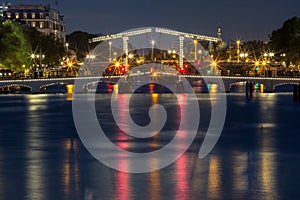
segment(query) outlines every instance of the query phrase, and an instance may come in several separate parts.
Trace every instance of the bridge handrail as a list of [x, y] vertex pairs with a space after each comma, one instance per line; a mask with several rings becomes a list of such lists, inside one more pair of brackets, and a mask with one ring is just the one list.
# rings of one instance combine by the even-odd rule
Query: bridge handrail
[[[217, 79], [226, 79], [247, 80], [259, 80], [288, 81], [300, 81], [300, 77], [296, 78], [297, 77], [264, 77], [244, 76], [227, 76], [207, 75], [179, 75], [179, 77], [190, 78], [196, 78]], [[124, 77], [124, 75], [117, 75], [115, 76], [80, 76], [76, 77], [56, 78], [49, 78], [29, 79], [10, 79], [0, 80], [0, 82], [4, 83], [23, 82], [36, 82], [47, 81], [45, 82], [54, 81], [58, 81], [56, 82], [63, 81], [83, 79], [112, 79]], [[176, 76], [173, 74], [172, 74], [172, 75]]]

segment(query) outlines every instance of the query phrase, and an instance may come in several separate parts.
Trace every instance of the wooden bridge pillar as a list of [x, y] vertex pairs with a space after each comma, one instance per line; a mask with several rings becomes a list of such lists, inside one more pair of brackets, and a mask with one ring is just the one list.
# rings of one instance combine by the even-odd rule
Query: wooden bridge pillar
[[253, 93], [253, 82], [251, 81], [247, 81], [246, 84], [246, 96], [249, 97], [250, 95], [250, 99], [252, 97]]

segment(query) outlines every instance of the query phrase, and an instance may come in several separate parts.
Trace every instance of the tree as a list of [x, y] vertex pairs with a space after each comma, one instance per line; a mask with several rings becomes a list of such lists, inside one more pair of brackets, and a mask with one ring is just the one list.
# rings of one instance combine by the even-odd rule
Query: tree
[[60, 42], [56, 40], [55, 39], [53, 35], [45, 35], [34, 28], [25, 28], [24, 31], [27, 39], [31, 46], [31, 53], [36, 54], [44, 54], [45, 56], [43, 63], [47, 64], [50, 66], [54, 66], [58, 65], [60, 60], [64, 55], [65, 54], [64, 49], [64, 45]]
[[71, 49], [75, 51], [77, 56], [78, 60], [83, 60], [87, 54], [89, 52], [99, 44], [99, 43], [88, 44], [88, 40], [96, 37], [99, 35], [94, 34], [90, 34], [86, 32], [78, 31], [76, 31], [67, 36], [67, 40], [70, 46], [68, 47]]
[[294, 18], [289, 19], [283, 23], [283, 25], [280, 29], [273, 31], [271, 35], [270, 36], [270, 44], [275, 48], [276, 52], [286, 54], [286, 58], [288, 62], [292, 62], [295, 64], [300, 64], [300, 18], [296, 17], [292, 17]]
[[266, 52], [272, 51], [269, 44], [259, 40], [251, 40], [253, 41], [248, 41], [244, 43], [242, 47], [242, 51], [248, 52], [254, 59], [258, 59]]
[[30, 67], [30, 45], [26, 39], [26, 36], [24, 35], [22, 27], [17, 23], [13, 21], [8, 20], [6, 21], [0, 25], [0, 67], [4, 69], [9, 69], [16, 72], [24, 71], [25, 69]]

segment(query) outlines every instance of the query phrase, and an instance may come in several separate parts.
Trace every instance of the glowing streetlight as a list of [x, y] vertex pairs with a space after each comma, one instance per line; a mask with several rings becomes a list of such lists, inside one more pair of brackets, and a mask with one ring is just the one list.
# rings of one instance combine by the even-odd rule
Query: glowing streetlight
[[66, 52], [68, 52], [69, 44], [70, 43], [67, 43], [65, 44], [66, 48]]
[[116, 62], [115, 65], [115, 67], [118, 67], [116, 68], [120, 67], [120, 62]]

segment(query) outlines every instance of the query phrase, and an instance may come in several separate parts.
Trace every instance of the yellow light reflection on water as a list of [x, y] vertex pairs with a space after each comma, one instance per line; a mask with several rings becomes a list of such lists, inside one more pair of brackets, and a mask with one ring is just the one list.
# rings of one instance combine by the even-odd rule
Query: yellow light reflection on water
[[220, 176], [221, 171], [220, 164], [217, 156], [212, 156], [209, 165], [208, 184], [208, 195], [209, 199], [221, 199], [221, 174]]
[[73, 194], [71, 194], [75, 192], [77, 197], [79, 194], [79, 190], [80, 176], [79, 172], [78, 155], [78, 144], [76, 140], [70, 139], [68, 139], [64, 141], [63, 145], [64, 153], [64, 157], [62, 169], [62, 178], [63, 188], [64, 194], [66, 198], [70, 198]]
[[72, 101], [73, 99], [74, 85], [72, 84], [68, 84], [66, 85], [67, 91], [67, 96], [66, 100], [68, 101]]
[[210, 93], [218, 93], [218, 91], [219, 85], [217, 84], [211, 84], [210, 89]]
[[[150, 183], [148, 190], [150, 191], [148, 191], [150, 195], [150, 200], [157, 200], [162, 199], [161, 194], [161, 192], [160, 171], [155, 171], [150, 173], [149, 174]], [[160, 160], [157, 158], [152, 158], [151, 161], [151, 165], [154, 167], [152, 168], [157, 168], [159, 166]]]
[[152, 104], [156, 104], [158, 101], [158, 94], [156, 93], [152, 93], [151, 96], [152, 100]]
[[114, 94], [118, 94], [119, 93], [118, 90], [118, 84], [114, 84], [116, 85], [113, 85], [113, 92]]
[[73, 94], [74, 89], [74, 85], [72, 84], [68, 84], [66, 85], [67, 91], [68, 94]]

